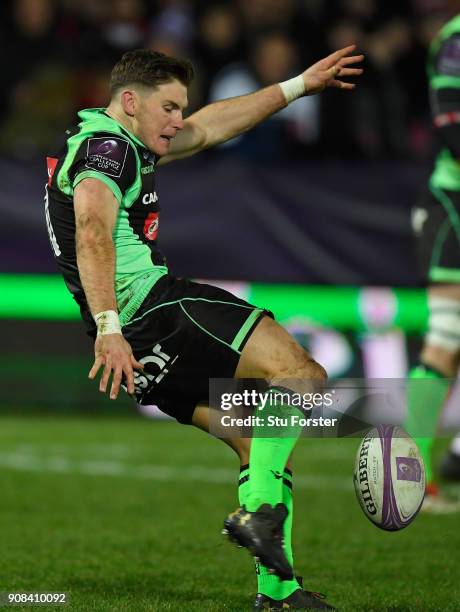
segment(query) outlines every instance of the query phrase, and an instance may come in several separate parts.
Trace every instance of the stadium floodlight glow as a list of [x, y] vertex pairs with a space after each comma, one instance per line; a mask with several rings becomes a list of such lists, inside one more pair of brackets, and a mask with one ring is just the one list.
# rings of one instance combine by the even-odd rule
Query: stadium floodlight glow
[[[276, 318], [282, 322], [298, 317], [305, 317], [314, 323], [341, 330], [383, 330], [396, 327], [410, 333], [420, 333], [425, 330], [428, 315], [426, 292], [420, 289], [365, 288], [339, 286], [317, 286], [286, 284], [240, 283], [244, 288], [244, 299], [273, 311]], [[66, 287], [61, 275], [26, 275], [0, 274], [0, 319], [56, 320], [80, 320], [79, 309]], [[233, 283], [229, 283], [231, 291]], [[218, 285], [225, 286], [225, 282]]]

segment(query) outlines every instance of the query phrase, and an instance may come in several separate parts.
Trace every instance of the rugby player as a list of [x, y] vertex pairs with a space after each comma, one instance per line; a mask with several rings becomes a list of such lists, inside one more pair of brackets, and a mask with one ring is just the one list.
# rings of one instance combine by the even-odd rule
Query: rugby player
[[[428, 62], [428, 74], [432, 115], [435, 129], [441, 146], [427, 189], [419, 206], [414, 212], [413, 219], [422, 273], [428, 284], [429, 322], [419, 363], [410, 373], [408, 400], [408, 414], [405, 425], [406, 430], [416, 438], [424, 460], [427, 479], [427, 493], [422, 509], [436, 513], [460, 512], [460, 504], [444, 498], [435, 482], [432, 465], [432, 448], [442, 407], [448, 395], [453, 380], [457, 375], [460, 358], [460, 14], [445, 24], [430, 46]], [[443, 468], [446, 475], [460, 480], [460, 445], [457, 439], [445, 460]]]
[[[157, 244], [159, 224], [159, 204], [155, 184], [156, 167], [221, 143], [250, 129], [300, 96], [316, 94], [328, 87], [351, 91], [355, 86], [341, 79], [363, 72], [354, 65], [362, 60], [351, 45], [324, 58], [294, 78], [244, 96], [212, 103], [184, 120], [183, 113], [187, 106], [187, 89], [194, 75], [191, 63], [146, 49], [126, 53], [112, 70], [110, 83], [111, 99], [107, 107], [80, 111], [77, 124], [66, 131], [60, 150], [48, 157], [48, 181], [45, 198], [47, 223], [51, 244], [60, 270], [81, 311], [89, 335], [94, 339], [95, 360], [88, 376], [92, 379], [102, 370], [98, 389], [116, 400], [121, 383], [140, 404], [154, 404], [179, 421], [210, 431], [210, 409], [207, 403], [209, 378], [264, 378], [270, 391], [281, 383], [289, 391], [289, 380], [323, 381], [327, 375], [322, 367], [276, 322], [270, 312], [247, 303], [221, 289], [173, 277]], [[241, 507], [227, 517], [224, 526], [234, 540], [246, 547], [258, 560], [258, 594], [254, 609], [306, 609], [310, 608], [333, 609], [318, 594], [306, 591], [294, 577], [291, 543], [292, 506], [291, 479], [288, 462], [300, 431], [289, 437], [254, 437], [253, 441], [239, 437], [224, 440], [238, 453], [241, 467], [239, 494]], [[274, 406], [278, 414], [290, 414], [291, 406]]]

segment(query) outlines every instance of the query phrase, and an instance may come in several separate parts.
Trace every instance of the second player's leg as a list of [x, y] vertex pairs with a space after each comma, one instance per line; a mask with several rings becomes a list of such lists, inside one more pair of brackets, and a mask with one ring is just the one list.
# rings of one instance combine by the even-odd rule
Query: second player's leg
[[405, 424], [408, 433], [415, 437], [424, 460], [427, 477], [427, 495], [423, 507], [425, 511], [442, 512], [457, 511], [460, 507], [439, 495], [432, 467], [432, 448], [442, 409], [449, 392], [451, 381], [457, 375], [460, 357], [460, 285], [451, 284], [447, 285], [431, 285], [428, 290], [428, 300], [429, 312], [428, 327], [420, 357], [420, 365], [413, 369], [410, 374], [408, 398], [408, 414]]
[[[249, 461], [251, 438], [236, 437], [234, 438], [221, 438], [222, 441], [232, 448], [238, 456], [240, 463], [240, 467], [247, 465]], [[192, 419], [192, 424], [196, 427], [208, 433], [210, 432], [211, 426], [211, 417], [210, 413], [211, 409], [207, 404], [199, 404], [195, 409]]]

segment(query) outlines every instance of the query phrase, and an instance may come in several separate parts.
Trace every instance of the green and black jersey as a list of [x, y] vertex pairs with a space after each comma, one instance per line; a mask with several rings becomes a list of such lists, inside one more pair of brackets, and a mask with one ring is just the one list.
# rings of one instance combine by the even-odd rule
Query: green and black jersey
[[75, 219], [73, 203], [74, 187], [86, 177], [93, 177], [105, 183], [113, 193], [119, 204], [118, 216], [113, 234], [116, 256], [115, 291], [122, 326], [129, 321], [157, 280], [168, 272], [165, 259], [157, 245], [157, 237], [159, 225], [159, 203], [155, 188], [155, 165], [157, 158], [136, 137], [105, 113], [105, 109], [89, 109], [81, 111], [78, 115], [80, 122], [65, 132], [65, 140], [61, 149], [47, 158], [48, 172], [45, 201], [46, 219], [51, 244], [55, 256], [66, 283], [80, 307], [83, 318], [90, 329], [94, 329], [94, 322], [88, 307], [77, 267], [75, 239]]
[[441, 150], [437, 157], [435, 167], [431, 177], [430, 183], [432, 187], [454, 191], [460, 191], [460, 14], [445, 24], [431, 44], [427, 68], [430, 92], [431, 110], [435, 127], [441, 141]]
[[413, 216], [413, 228], [416, 236], [419, 265], [421, 279], [429, 283], [459, 283], [460, 279], [460, 94], [460, 14], [446, 23], [431, 43], [428, 61], [428, 72], [431, 112], [437, 138], [441, 146], [428, 185]]

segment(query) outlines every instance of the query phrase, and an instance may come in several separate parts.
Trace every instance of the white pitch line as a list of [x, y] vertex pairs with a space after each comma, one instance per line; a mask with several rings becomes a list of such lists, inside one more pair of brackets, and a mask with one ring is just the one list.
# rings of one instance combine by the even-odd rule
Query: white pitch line
[[[215, 484], [236, 484], [238, 476], [238, 469], [213, 468], [197, 465], [189, 465], [183, 468], [164, 465], [147, 464], [141, 465], [131, 465], [118, 461], [85, 460], [81, 461], [70, 459], [63, 456], [41, 457], [36, 455], [14, 452], [0, 454], [0, 466], [4, 468], [22, 471], [41, 473], [80, 474], [92, 476], [101, 476], [124, 477], [138, 480], [199, 482]], [[308, 476], [294, 475], [293, 483], [295, 488], [324, 490], [329, 489], [348, 491], [352, 491], [352, 478], [332, 477], [321, 474]]]
[[52, 453], [60, 455], [71, 454], [76, 451], [80, 453], [91, 455], [99, 455], [119, 457], [125, 457], [132, 452], [132, 448], [128, 445], [124, 444], [109, 444], [91, 443], [83, 444], [79, 443], [74, 445], [70, 444], [55, 444], [45, 443], [41, 444], [31, 443], [26, 444], [19, 444], [14, 447], [14, 452], [27, 455], [37, 455], [47, 453]]
[[[132, 453], [133, 449], [131, 445], [125, 444], [82, 443], [70, 444], [56, 444], [45, 442], [47, 443], [36, 443], [18, 444], [14, 446], [14, 452], [19, 454], [34, 455], [54, 454], [61, 455], [71, 455], [77, 452], [81, 455], [98, 455], [109, 456], [117, 459], [126, 457]], [[347, 460], [353, 455], [348, 447], [333, 446], [331, 444], [324, 450], [324, 454], [327, 458], [328, 462]]]

